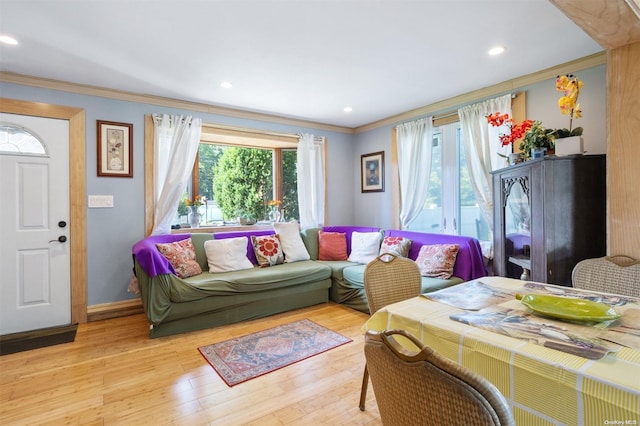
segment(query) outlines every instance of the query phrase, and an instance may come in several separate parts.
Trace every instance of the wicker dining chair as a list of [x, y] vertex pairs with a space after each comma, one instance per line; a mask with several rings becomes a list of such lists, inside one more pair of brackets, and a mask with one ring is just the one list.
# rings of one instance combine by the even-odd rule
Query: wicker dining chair
[[640, 261], [631, 257], [624, 255], [616, 255], [582, 260], [576, 264], [572, 272], [572, 284], [576, 288], [636, 297], [640, 297]]
[[[365, 355], [382, 422], [385, 426], [402, 425], [476, 425], [480, 426], [499, 425], [515, 425], [514, 420], [506, 399], [494, 385], [484, 378], [471, 370], [444, 357], [428, 346], [424, 345], [414, 336], [403, 330], [391, 330], [379, 333], [370, 331], [365, 335]], [[394, 335], [401, 335], [410, 340], [417, 349], [416, 353], [401, 347]]]
[[[412, 260], [391, 254], [383, 254], [376, 258], [365, 267], [364, 276], [364, 286], [370, 314], [372, 315], [382, 307], [420, 295], [422, 284], [422, 278], [418, 267]], [[367, 392], [369, 375], [365, 363], [359, 407], [364, 412]]]

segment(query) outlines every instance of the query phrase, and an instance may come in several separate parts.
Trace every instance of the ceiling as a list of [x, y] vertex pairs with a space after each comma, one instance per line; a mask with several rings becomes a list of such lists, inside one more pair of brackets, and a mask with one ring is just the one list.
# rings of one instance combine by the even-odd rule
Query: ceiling
[[[0, 44], [0, 71], [219, 106], [353, 128], [602, 51], [601, 47], [548, 0], [131, 0], [0, 0], [0, 33], [18, 39], [18, 46]], [[498, 44], [507, 48], [501, 56], [488, 56], [487, 51]], [[221, 81], [232, 81], [232, 89], [220, 88]], [[347, 113], [343, 109], [349, 105], [354, 111]]]

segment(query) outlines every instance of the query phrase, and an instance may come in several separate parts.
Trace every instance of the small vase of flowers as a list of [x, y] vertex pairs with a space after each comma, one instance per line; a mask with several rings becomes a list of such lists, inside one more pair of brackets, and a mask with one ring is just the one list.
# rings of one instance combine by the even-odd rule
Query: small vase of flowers
[[206, 204], [206, 197], [197, 195], [193, 200], [189, 199], [186, 199], [186, 204], [190, 211], [189, 223], [192, 228], [196, 228], [200, 227], [200, 225], [202, 218], [202, 214], [199, 209], [202, 206]]
[[282, 203], [281, 200], [270, 200], [267, 204], [269, 208], [268, 217], [270, 222], [279, 222], [281, 217], [281, 212], [280, 214], [279, 208]]

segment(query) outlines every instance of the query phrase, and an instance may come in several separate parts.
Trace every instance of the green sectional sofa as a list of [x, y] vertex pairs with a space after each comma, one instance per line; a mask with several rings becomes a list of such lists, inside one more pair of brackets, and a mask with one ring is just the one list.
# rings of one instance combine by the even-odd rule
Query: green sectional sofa
[[[154, 338], [258, 318], [295, 309], [333, 301], [368, 313], [363, 277], [365, 265], [347, 261], [332, 261], [318, 260], [318, 235], [320, 228], [301, 230], [300, 235], [310, 259], [259, 268], [251, 242], [251, 236], [274, 235], [274, 230], [250, 230], [239, 232], [199, 233], [150, 236], [136, 243], [132, 249], [135, 274], [137, 278], [143, 307], [150, 325], [150, 336]], [[347, 236], [347, 251], [351, 252], [350, 239], [352, 232], [380, 232], [382, 236], [402, 233], [413, 241], [409, 256], [415, 259], [422, 244], [452, 242], [461, 245], [453, 277], [447, 280], [423, 277], [423, 292], [432, 291], [486, 275], [483, 260], [478, 241], [472, 238], [437, 234], [409, 233], [405, 231], [383, 231], [377, 228], [348, 226], [350, 227], [324, 227], [327, 232], [344, 232]], [[247, 237], [246, 257], [255, 265], [250, 269], [213, 273], [209, 271], [204, 245], [207, 240]], [[191, 237], [197, 261], [203, 272], [187, 278], [179, 278], [170, 262], [161, 254], [156, 245], [180, 241]]]

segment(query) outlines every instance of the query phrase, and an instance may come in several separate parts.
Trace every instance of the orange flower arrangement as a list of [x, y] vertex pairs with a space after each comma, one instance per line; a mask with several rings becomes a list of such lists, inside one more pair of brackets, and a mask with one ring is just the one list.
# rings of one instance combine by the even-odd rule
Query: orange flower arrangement
[[532, 128], [534, 121], [532, 120], [525, 120], [519, 124], [514, 124], [513, 119], [509, 117], [509, 114], [502, 114], [499, 112], [487, 115], [486, 117], [489, 124], [495, 127], [499, 127], [506, 124], [510, 129], [509, 134], [502, 134], [499, 136], [502, 146], [508, 146], [525, 135], [527, 131]]
[[269, 206], [278, 206], [282, 204], [282, 201], [280, 200], [269, 200], [267, 204]]
[[206, 197], [197, 195], [193, 200], [187, 198], [184, 203], [188, 206], [191, 206], [198, 207], [203, 205], [206, 204]]

